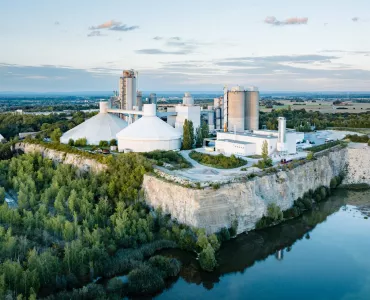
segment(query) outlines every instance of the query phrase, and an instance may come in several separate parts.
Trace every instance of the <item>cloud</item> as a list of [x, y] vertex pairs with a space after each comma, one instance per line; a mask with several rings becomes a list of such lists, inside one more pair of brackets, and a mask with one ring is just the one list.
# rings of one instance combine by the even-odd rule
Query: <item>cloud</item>
[[106, 36], [99, 31], [100, 30], [96, 30], [91, 32], [86, 36], [91, 37], [97, 37]]
[[191, 51], [186, 49], [182, 50], [169, 51], [158, 49], [141, 49], [134, 51], [138, 54], [142, 54], [157, 55], [185, 55], [191, 53]]
[[55, 21], [54, 24], [55, 25], [57, 26], [61, 24], [60, 23], [59, 21]]
[[270, 24], [274, 26], [294, 25], [306, 25], [308, 22], [308, 18], [299, 18], [295, 17], [286, 19], [287, 20], [281, 21], [277, 20], [277, 18], [273, 16], [269, 16], [268, 18], [267, 16], [264, 22], [267, 24]]
[[359, 17], [354, 17], [351, 19], [354, 23], [355, 22], [359, 21]]
[[140, 26], [128, 26], [125, 24], [121, 25], [119, 25], [110, 27], [109, 30], [120, 31], [126, 32], [128, 31], [132, 31], [140, 28], [138, 27]]
[[363, 50], [357, 51], [343, 50], [331, 49], [328, 49], [320, 51], [320, 53], [343, 53], [353, 55], [369, 55], [370, 53], [370, 51]]
[[172, 40], [179, 41], [182, 39], [180, 37], [176, 36], [174, 37], [170, 37], [169, 40]]
[[159, 41], [157, 40], [162, 40], [163, 38], [164, 37], [157, 36], [152, 39]]
[[109, 20], [111, 21], [108, 21], [102, 24], [96, 26], [92, 26], [88, 28], [91, 30], [104, 29], [108, 29], [114, 26], [118, 26], [122, 24], [121, 22], [117, 22], [113, 20]]

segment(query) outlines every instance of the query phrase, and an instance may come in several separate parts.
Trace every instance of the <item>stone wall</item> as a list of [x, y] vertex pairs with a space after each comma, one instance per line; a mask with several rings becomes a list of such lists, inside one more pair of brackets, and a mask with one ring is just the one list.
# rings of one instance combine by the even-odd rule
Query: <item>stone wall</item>
[[294, 201], [310, 189], [314, 190], [322, 185], [329, 186], [332, 178], [338, 175], [346, 168], [347, 154], [348, 149], [340, 149], [288, 171], [281, 171], [277, 173], [260, 177], [256, 177], [248, 181], [223, 185], [217, 191], [211, 188], [199, 189], [192, 189], [170, 183], [149, 175], [144, 176], [143, 186], [147, 203], [155, 208], [161, 207], [167, 213], [180, 222], [192, 226], [205, 228], [208, 233], [216, 232], [223, 227], [230, 227], [232, 220], [238, 220], [238, 233], [253, 229], [257, 221], [266, 213], [268, 204], [275, 203], [283, 210], [290, 208]]
[[37, 144], [23, 143], [17, 143], [15, 146], [15, 150], [19, 149], [26, 153], [36, 153], [34, 152], [40, 153], [44, 157], [52, 160], [56, 163], [71, 164], [78, 168], [79, 170], [84, 171], [100, 172], [107, 169], [107, 166], [101, 163], [100, 163], [93, 159], [89, 159], [84, 157], [77, 154], [72, 154], [47, 148]]

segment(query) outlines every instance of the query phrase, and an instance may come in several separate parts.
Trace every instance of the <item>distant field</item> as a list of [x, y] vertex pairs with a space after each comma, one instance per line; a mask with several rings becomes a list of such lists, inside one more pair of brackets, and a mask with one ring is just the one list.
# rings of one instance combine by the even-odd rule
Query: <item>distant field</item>
[[[318, 111], [322, 113], [353, 113], [370, 112], [370, 103], [354, 103], [350, 106], [339, 106], [344, 107], [349, 109], [333, 109], [331, 102], [318, 101], [316, 102], [305, 102], [304, 105], [293, 105], [294, 103], [287, 100], [278, 100], [285, 105], [283, 106], [274, 106], [274, 109], [279, 109], [286, 108], [290, 105], [292, 110], [297, 110], [304, 109], [307, 111]], [[271, 112], [272, 109], [267, 109], [263, 107], [260, 107], [260, 110], [264, 112]]]

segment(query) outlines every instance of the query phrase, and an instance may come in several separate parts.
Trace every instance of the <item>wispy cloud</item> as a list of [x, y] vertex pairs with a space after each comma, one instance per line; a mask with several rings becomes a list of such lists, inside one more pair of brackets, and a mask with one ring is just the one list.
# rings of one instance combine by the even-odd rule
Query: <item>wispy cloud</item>
[[267, 24], [270, 24], [274, 26], [294, 25], [306, 25], [308, 22], [308, 18], [304, 17], [305, 18], [296, 18], [298, 17], [289, 18], [283, 21], [279, 21], [275, 16], [269, 16], [268, 18], [267, 16], [264, 22]]
[[90, 28], [88, 29], [93, 31], [102, 30], [109, 30], [125, 32], [132, 31], [140, 28], [136, 25], [131, 26], [125, 25], [127, 24], [122, 24], [122, 22], [114, 21], [113, 19], [102, 24], [95, 26], [88, 27]]
[[154, 40], [158, 40], [156, 41], [161, 40], [164, 39], [162, 38], [164, 37], [157, 36], [152, 39]]
[[106, 36], [99, 31], [99, 30], [95, 30], [91, 32], [86, 36], [91, 37], [97, 37]]
[[354, 22], [358, 22], [359, 21], [359, 17], [353, 17], [351, 20]]
[[60, 23], [59, 21], [55, 21], [54, 24], [55, 25], [57, 26], [61, 24]]
[[191, 51], [186, 49], [182, 50], [168, 51], [154, 48], [152, 49], [144, 49], [136, 50], [135, 52], [138, 54], [142, 54], [159, 55], [185, 55], [191, 53]]
[[121, 25], [119, 25], [110, 27], [109, 30], [120, 31], [126, 32], [127, 31], [132, 31], [140, 28], [138, 27], [140, 26], [128, 26], [125, 24]]

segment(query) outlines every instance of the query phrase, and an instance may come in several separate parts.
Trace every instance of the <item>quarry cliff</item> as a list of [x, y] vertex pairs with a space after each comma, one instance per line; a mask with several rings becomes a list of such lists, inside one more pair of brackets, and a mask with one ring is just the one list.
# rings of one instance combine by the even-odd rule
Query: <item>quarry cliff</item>
[[155, 208], [161, 207], [163, 211], [170, 214], [181, 223], [196, 227], [205, 228], [208, 233], [214, 233], [225, 227], [230, 227], [233, 220], [238, 220], [238, 233], [254, 229], [257, 221], [266, 214], [268, 205], [273, 202], [278, 205], [282, 211], [293, 206], [294, 201], [310, 190], [314, 190], [321, 186], [329, 186], [332, 178], [341, 174], [345, 174], [344, 184], [370, 183], [370, 147], [366, 146], [362, 148], [347, 148], [333, 150], [319, 156], [314, 160], [310, 161], [291, 170], [280, 171], [276, 173], [239, 182], [221, 185], [218, 189], [207, 188], [203, 189], [190, 188], [169, 182], [152, 175], [145, 175], [143, 184], [146, 200], [149, 205]]

